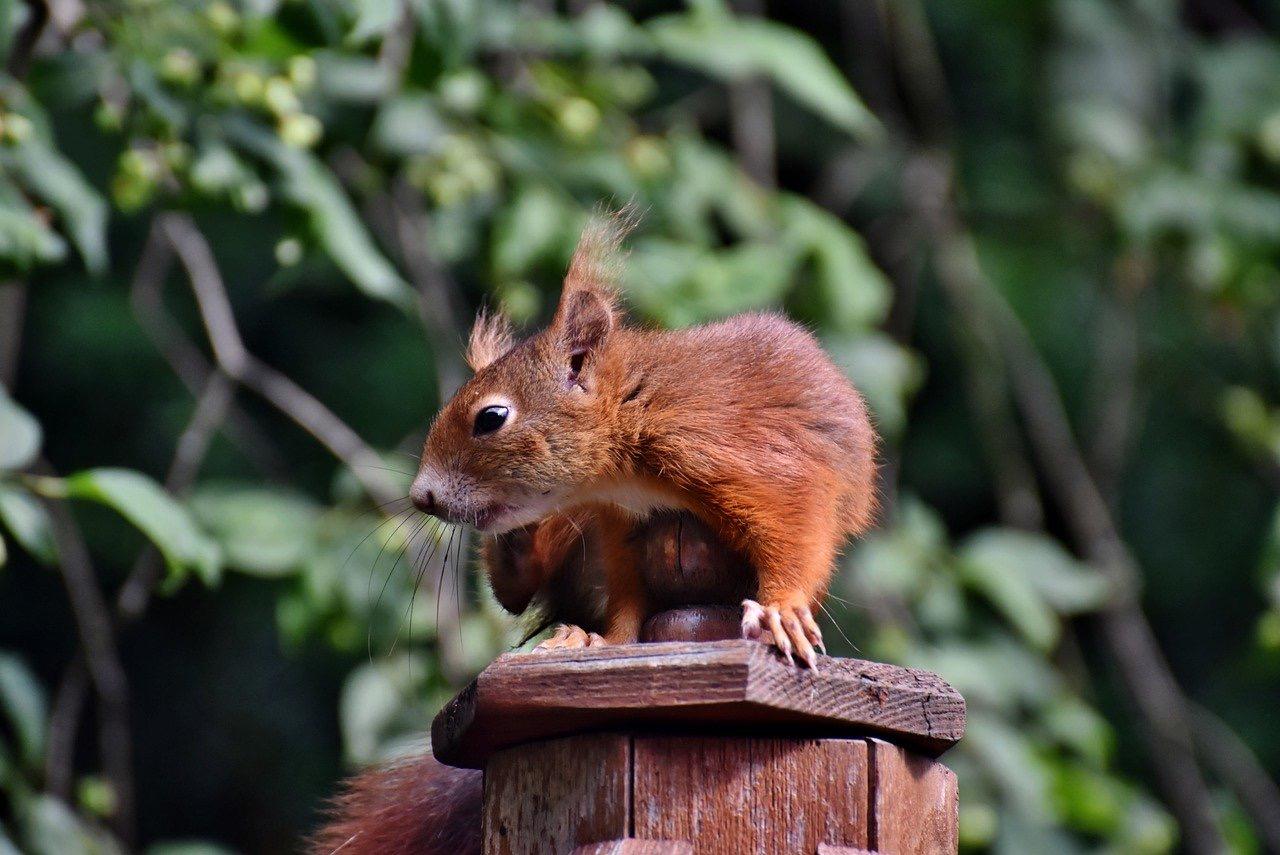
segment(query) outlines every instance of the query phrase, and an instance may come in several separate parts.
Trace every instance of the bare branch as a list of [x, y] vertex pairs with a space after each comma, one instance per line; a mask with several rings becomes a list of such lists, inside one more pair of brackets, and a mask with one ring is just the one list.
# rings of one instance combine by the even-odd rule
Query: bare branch
[[[769, 82], [761, 77], [731, 84], [729, 88], [729, 103], [730, 135], [740, 166], [747, 175], [763, 188], [774, 189], [777, 184], [773, 97]], [[765, 8], [762, 0], [735, 0], [734, 7], [745, 17], [761, 17]]]
[[1252, 819], [1266, 851], [1280, 853], [1280, 790], [1250, 749], [1225, 722], [1205, 708], [1192, 704], [1193, 735], [1204, 761], [1225, 784], [1234, 792], [1245, 811]]
[[83, 655], [79, 651], [68, 665], [56, 692], [49, 722], [45, 764], [45, 786], [50, 793], [65, 801], [72, 799], [73, 792], [76, 739], [79, 730], [81, 715], [88, 694], [89, 684]]
[[10, 76], [17, 80], [24, 79], [29, 69], [31, 58], [49, 20], [49, 9], [44, 0], [27, 0], [26, 4], [31, 14], [15, 38], [13, 46], [8, 58], [7, 69]]
[[416, 29], [416, 20], [412, 4], [406, 0], [400, 0], [398, 19], [388, 31], [380, 47], [377, 61], [384, 74], [387, 94], [394, 93], [400, 85], [411, 55]]
[[223, 282], [208, 244], [191, 219], [185, 214], [169, 213], [161, 216], [159, 226], [170, 242], [187, 272], [219, 368], [230, 377], [252, 389], [318, 440], [349, 468], [353, 475], [377, 503], [388, 503], [402, 497], [401, 491], [384, 472], [381, 458], [348, 426], [318, 400], [285, 375], [263, 363], [247, 351], [240, 336]]
[[[194, 397], [202, 395], [216, 373], [200, 350], [184, 333], [165, 310], [163, 302], [163, 287], [173, 264], [173, 251], [167, 238], [160, 230], [158, 220], [153, 220], [131, 287], [130, 298], [135, 317], [154, 345]], [[275, 478], [282, 477], [284, 465], [266, 437], [244, 411], [232, 401], [229, 405], [226, 429], [227, 435], [260, 470]]]
[[[132, 760], [132, 740], [129, 721], [127, 676], [119, 656], [110, 613], [96, 577], [88, 550], [68, 504], [61, 500], [43, 499], [49, 514], [61, 572], [71, 605], [89, 678], [97, 695], [100, 725], [99, 746], [105, 775], [114, 790], [117, 807], [111, 823], [116, 834], [127, 843], [133, 839], [135, 805]], [[49, 471], [48, 465], [42, 463], [40, 469]]]
[[419, 295], [419, 315], [433, 347], [442, 402], [450, 397], [467, 377], [467, 370], [460, 357], [461, 338], [466, 329], [458, 286], [432, 255], [427, 238], [429, 233], [427, 214], [417, 193], [403, 183], [396, 183], [388, 207], [396, 244], [411, 279]]
[[24, 325], [26, 302], [26, 284], [21, 279], [0, 283], [0, 383], [11, 390], [15, 383]]

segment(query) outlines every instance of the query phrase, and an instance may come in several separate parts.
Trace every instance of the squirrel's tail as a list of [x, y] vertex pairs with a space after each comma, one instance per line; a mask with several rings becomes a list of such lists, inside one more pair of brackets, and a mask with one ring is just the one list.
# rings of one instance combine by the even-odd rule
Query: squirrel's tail
[[347, 782], [342, 792], [330, 804], [325, 825], [308, 840], [307, 851], [313, 855], [373, 855], [478, 855], [481, 851], [481, 822], [482, 772], [475, 770], [451, 768], [440, 763], [428, 752], [365, 771]]

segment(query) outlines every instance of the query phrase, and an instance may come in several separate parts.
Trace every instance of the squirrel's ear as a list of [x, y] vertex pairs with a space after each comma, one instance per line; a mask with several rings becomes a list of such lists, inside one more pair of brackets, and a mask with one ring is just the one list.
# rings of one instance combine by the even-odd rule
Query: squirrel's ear
[[471, 330], [466, 355], [466, 359], [471, 368], [478, 372], [504, 355], [512, 348], [515, 342], [510, 323], [502, 313], [482, 311], [478, 314]]
[[596, 350], [603, 342], [615, 324], [615, 310], [611, 300], [606, 295], [594, 288], [566, 290], [562, 296], [552, 326], [558, 333], [559, 339], [572, 356], [585, 356]]

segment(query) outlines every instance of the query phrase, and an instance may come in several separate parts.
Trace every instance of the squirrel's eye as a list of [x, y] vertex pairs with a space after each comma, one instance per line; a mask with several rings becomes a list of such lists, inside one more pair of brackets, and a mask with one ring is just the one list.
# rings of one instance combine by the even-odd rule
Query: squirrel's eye
[[474, 434], [479, 435], [491, 433], [502, 427], [508, 419], [509, 413], [509, 407], [498, 405], [492, 405], [483, 408], [476, 414], [474, 424]]

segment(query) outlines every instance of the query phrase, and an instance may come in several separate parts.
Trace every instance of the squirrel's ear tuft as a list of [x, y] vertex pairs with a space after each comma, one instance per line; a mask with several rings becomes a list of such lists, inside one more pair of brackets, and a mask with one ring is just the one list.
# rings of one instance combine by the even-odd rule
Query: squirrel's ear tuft
[[621, 275], [622, 263], [621, 244], [636, 222], [637, 216], [633, 207], [629, 206], [612, 215], [596, 212], [588, 221], [571, 261], [552, 326], [571, 353], [585, 354], [595, 350], [617, 323], [619, 314], [616, 286]]
[[610, 293], [614, 291], [621, 276], [623, 256], [621, 246], [626, 237], [636, 227], [639, 217], [634, 205], [629, 205], [610, 215], [598, 209], [588, 220], [572, 258], [564, 284], [564, 293], [583, 288], [595, 289]]
[[515, 342], [510, 322], [502, 313], [482, 310], [477, 316], [470, 334], [466, 355], [466, 359], [473, 371], [478, 371], [491, 364], [504, 355], [513, 347]]

